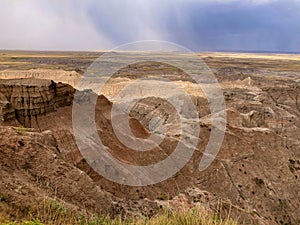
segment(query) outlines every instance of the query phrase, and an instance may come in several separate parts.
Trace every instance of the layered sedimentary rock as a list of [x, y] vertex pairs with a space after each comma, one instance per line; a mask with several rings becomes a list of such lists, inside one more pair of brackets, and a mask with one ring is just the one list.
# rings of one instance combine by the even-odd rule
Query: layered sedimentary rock
[[0, 79], [19, 79], [23, 78], [38, 79], [45, 79], [52, 80], [58, 83], [58, 82], [62, 82], [70, 85], [74, 87], [78, 84], [79, 79], [81, 78], [81, 74], [78, 73], [74, 71], [55, 70], [45, 69], [32, 69], [28, 70], [4, 70], [0, 71]]
[[30, 79], [15, 79], [11, 80], [1, 80], [0, 88], [1, 96], [0, 106], [1, 111], [2, 121], [4, 122], [15, 119], [23, 125], [27, 127], [38, 127], [38, 117], [55, 111], [57, 108], [66, 106], [71, 105], [73, 100], [74, 90], [71, 86], [64, 84], [48, 80]]

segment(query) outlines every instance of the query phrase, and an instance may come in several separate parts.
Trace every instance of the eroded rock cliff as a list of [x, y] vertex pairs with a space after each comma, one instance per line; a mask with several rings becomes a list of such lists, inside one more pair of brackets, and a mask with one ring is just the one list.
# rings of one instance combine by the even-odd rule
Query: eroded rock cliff
[[1, 95], [0, 108], [3, 123], [15, 119], [26, 127], [38, 127], [39, 117], [55, 111], [58, 108], [70, 105], [72, 104], [74, 94], [74, 90], [71, 86], [61, 83], [55, 83], [54, 81], [37, 79], [15, 79], [11, 80], [0, 80], [0, 91]]
[[[21, 79], [2, 81], [0, 85], [1, 98], [1, 116], [4, 125], [21, 125], [34, 128], [43, 132], [51, 130], [51, 144], [39, 141], [39, 134], [17, 135], [24, 130], [14, 130], [14, 128], [1, 127], [1, 145], [6, 146], [0, 151], [12, 164], [1, 161], [1, 165], [6, 169], [2, 171], [7, 179], [15, 179], [16, 184], [23, 186], [23, 174], [15, 178], [10, 175], [10, 166], [14, 172], [27, 165], [29, 171], [36, 171], [35, 177], [47, 173], [42, 179], [45, 184], [62, 189], [74, 188], [67, 194], [67, 200], [72, 201], [89, 198], [93, 200], [89, 206], [97, 211], [97, 195], [102, 196], [103, 201], [110, 201], [111, 196], [126, 201], [146, 201], [136, 204], [131, 202], [131, 208], [137, 208], [143, 204], [155, 204], [146, 210], [145, 216], [155, 212], [159, 200], [174, 199], [175, 204], [181, 191], [187, 199], [186, 192], [191, 187], [199, 188], [227, 200], [241, 210], [249, 213], [241, 218], [243, 222], [273, 224], [298, 224], [300, 220], [299, 215], [300, 172], [299, 167], [300, 156], [299, 147], [300, 143], [299, 104], [299, 86], [296, 82], [280, 81], [280, 88], [276, 81], [265, 81], [254, 77], [243, 81], [239, 80], [221, 84], [227, 104], [227, 127], [222, 147], [216, 159], [210, 167], [203, 172], [199, 172], [198, 167], [212, 129], [218, 129], [211, 126], [210, 115], [206, 101], [202, 95], [191, 96], [200, 114], [201, 131], [199, 136], [193, 137], [199, 139], [196, 151], [188, 164], [172, 178], [158, 184], [145, 187], [130, 187], [114, 183], [97, 174], [87, 163], [79, 151], [75, 141], [72, 123], [72, 106], [75, 89], [68, 85], [49, 81]], [[138, 165], [147, 165], [163, 159], [173, 151], [180, 138], [178, 133], [171, 133], [154, 151], [144, 152], [136, 152], [123, 145], [115, 135], [111, 122], [111, 111], [113, 103], [102, 95], [97, 98], [95, 119], [99, 136], [111, 154], [120, 160]], [[153, 117], [158, 116], [163, 119], [163, 125], [177, 131], [179, 118], [173, 115], [173, 108], [164, 100], [153, 98], [146, 98], [138, 103], [132, 110], [129, 118], [132, 132], [141, 138], [147, 138], [156, 127], [150, 122]], [[77, 99], [74, 104], [84, 104], [92, 96], [82, 91], [82, 99]], [[76, 200], [71, 197], [82, 188], [89, 192]], [[63, 179], [66, 185], [60, 184], [59, 179]], [[186, 85], [192, 90], [194, 83]], [[82, 115], [83, 120], [89, 120], [86, 115]], [[92, 186], [84, 187], [86, 181]], [[64, 174], [68, 174], [68, 179], [64, 180]], [[124, 209], [129, 205], [120, 204]], [[48, 174], [54, 168], [56, 172]], [[15, 186], [8, 189], [13, 192]], [[12, 136], [12, 143], [7, 135]], [[112, 205], [107, 203], [108, 210]], [[31, 143], [27, 145], [27, 138]], [[79, 179], [79, 186], [75, 182]]]

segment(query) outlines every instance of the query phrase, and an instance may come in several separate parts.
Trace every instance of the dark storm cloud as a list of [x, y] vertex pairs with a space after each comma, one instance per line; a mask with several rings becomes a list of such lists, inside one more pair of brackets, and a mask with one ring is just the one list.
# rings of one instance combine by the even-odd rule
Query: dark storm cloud
[[[291, 0], [283, 1], [276, 1], [199, 1], [176, 1], [165, 4], [156, 1], [152, 4], [146, 4], [146, 7], [141, 7], [133, 4], [129, 7], [126, 1], [119, 5], [115, 4], [103, 13], [103, 9], [100, 5], [96, 5], [90, 9], [90, 14], [96, 27], [109, 35], [111, 39], [118, 43], [138, 40], [145, 38], [156, 39], [158, 35], [166, 40], [173, 41], [190, 48], [194, 50], [246, 50], [269, 51], [300, 51], [300, 2]], [[149, 30], [154, 30], [152, 34], [148, 35]]]
[[211, 4], [204, 6], [199, 5], [195, 3], [185, 6], [182, 11], [179, 21], [181, 21], [180, 26], [175, 26], [171, 19], [168, 21], [171, 32], [170, 35], [175, 37], [174, 39], [181, 43], [188, 45], [193, 48], [198, 48], [208, 50], [214, 49], [219, 50], [244, 50], [277, 51], [300, 51], [300, 6], [299, 2], [293, 1], [275, 1], [268, 4], [258, 4], [251, 5], [241, 2], [234, 2], [230, 4]]

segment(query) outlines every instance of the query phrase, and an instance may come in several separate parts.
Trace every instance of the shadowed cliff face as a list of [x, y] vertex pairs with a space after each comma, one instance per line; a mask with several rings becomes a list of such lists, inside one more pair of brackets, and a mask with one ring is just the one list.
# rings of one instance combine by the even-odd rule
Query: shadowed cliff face
[[2, 116], [2, 120], [5, 121], [15, 119], [21, 124], [26, 127], [38, 127], [39, 117], [53, 112], [58, 108], [70, 105], [72, 104], [74, 94], [75, 90], [70, 86], [65, 84], [59, 83], [55, 83], [54, 81], [33, 79], [15, 79], [13, 80], [2, 80], [0, 85], [1, 99], [0, 105], [1, 103]]
[[[78, 168], [86, 174], [90, 180], [92, 186], [99, 188], [104, 192], [120, 199], [140, 201], [137, 205], [120, 204], [124, 208], [140, 210], [138, 206], [147, 205], [146, 198], [151, 199], [152, 206], [147, 208], [145, 215], [150, 215], [150, 208], [154, 213], [158, 199], [170, 199], [182, 192], [188, 199], [192, 199], [188, 187], [194, 187], [212, 193], [253, 214], [243, 214], [241, 220], [271, 224], [283, 223], [298, 224], [300, 219], [298, 214], [300, 193], [299, 181], [300, 177], [299, 163], [300, 159], [299, 146], [300, 142], [299, 99], [300, 90], [298, 83], [286, 80], [277, 81], [256, 77], [246, 77], [242, 75], [223, 79], [221, 85], [227, 105], [227, 128], [222, 148], [213, 164], [203, 172], [198, 172], [198, 166], [208, 140], [211, 130], [219, 128], [212, 127], [210, 119], [211, 115], [205, 97], [199, 92], [195, 92], [195, 84], [187, 80], [183, 81], [174, 79], [180, 85], [184, 86], [188, 93], [191, 93], [193, 101], [199, 111], [201, 128], [198, 145], [193, 157], [185, 167], [173, 177], [161, 183], [145, 187], [130, 187], [114, 183], [97, 174], [87, 163], [79, 151], [73, 134], [72, 121], [72, 106], [75, 90], [69, 85], [42, 80], [28, 79], [0, 81], [1, 114], [4, 125], [9, 125], [30, 127], [43, 131], [50, 130], [53, 137], [54, 146], [53, 150], [57, 156], [63, 162]], [[147, 165], [161, 160], [172, 153], [179, 140], [178, 133], [171, 133], [157, 148], [147, 152], [137, 152], [125, 146], [119, 141], [114, 133], [111, 122], [111, 111], [113, 103], [102, 95], [98, 96], [94, 93], [90, 95], [83, 91], [81, 101], [75, 101], [74, 104], [84, 104], [93, 96], [97, 97], [96, 111], [95, 118], [99, 136], [112, 155], [119, 160], [138, 165]], [[163, 124], [172, 130], [178, 129], [177, 118], [172, 107], [165, 100], [148, 97], [137, 103], [131, 111], [129, 119], [132, 131], [137, 137], [146, 139], [151, 133], [150, 121], [154, 115], [164, 119]], [[128, 78], [122, 79], [115, 77], [110, 84], [131, 83], [130, 72], [125, 70]], [[44, 178], [53, 186], [57, 186], [57, 181], [49, 175]], [[118, 89], [118, 85], [106, 88], [107, 92], [114, 94]], [[214, 208], [212, 197], [202, 203]], [[20, 151], [22, 143], [12, 147]], [[6, 145], [7, 139], [1, 138], [1, 144]], [[36, 164], [29, 162], [31, 168], [36, 168]], [[15, 142], [20, 138], [15, 135]], [[50, 165], [44, 172], [51, 169]], [[83, 121], [86, 115], [82, 115]], [[2, 130], [8, 129], [2, 126]], [[4, 176], [10, 176], [8, 172]], [[69, 170], [65, 168], [64, 173]], [[42, 172], [37, 170], [37, 174]]]

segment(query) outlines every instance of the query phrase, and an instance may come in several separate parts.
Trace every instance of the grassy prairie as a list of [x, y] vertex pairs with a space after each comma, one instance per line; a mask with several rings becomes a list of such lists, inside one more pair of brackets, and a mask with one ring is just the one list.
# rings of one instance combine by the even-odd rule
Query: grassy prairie
[[[11, 69], [25, 70], [34, 69], [61, 69], [69, 71], [70, 70], [80, 70], [84, 71], [92, 62], [103, 54], [103, 52], [50, 52], [42, 51], [38, 52], [22, 51], [0, 51], [0, 70]], [[300, 55], [296, 54], [267, 54], [245, 53], [226, 53], [209, 52], [197, 54], [213, 69], [227, 68], [242, 69], [259, 69], [275, 71], [300, 71]]]
[[36, 52], [14, 51], [0, 51], [0, 70], [13, 69], [19, 70], [40, 69], [62, 69], [67, 71], [72, 70], [80, 70], [84, 69], [89, 65], [97, 58], [101, 55], [101, 53], [91, 52]]

